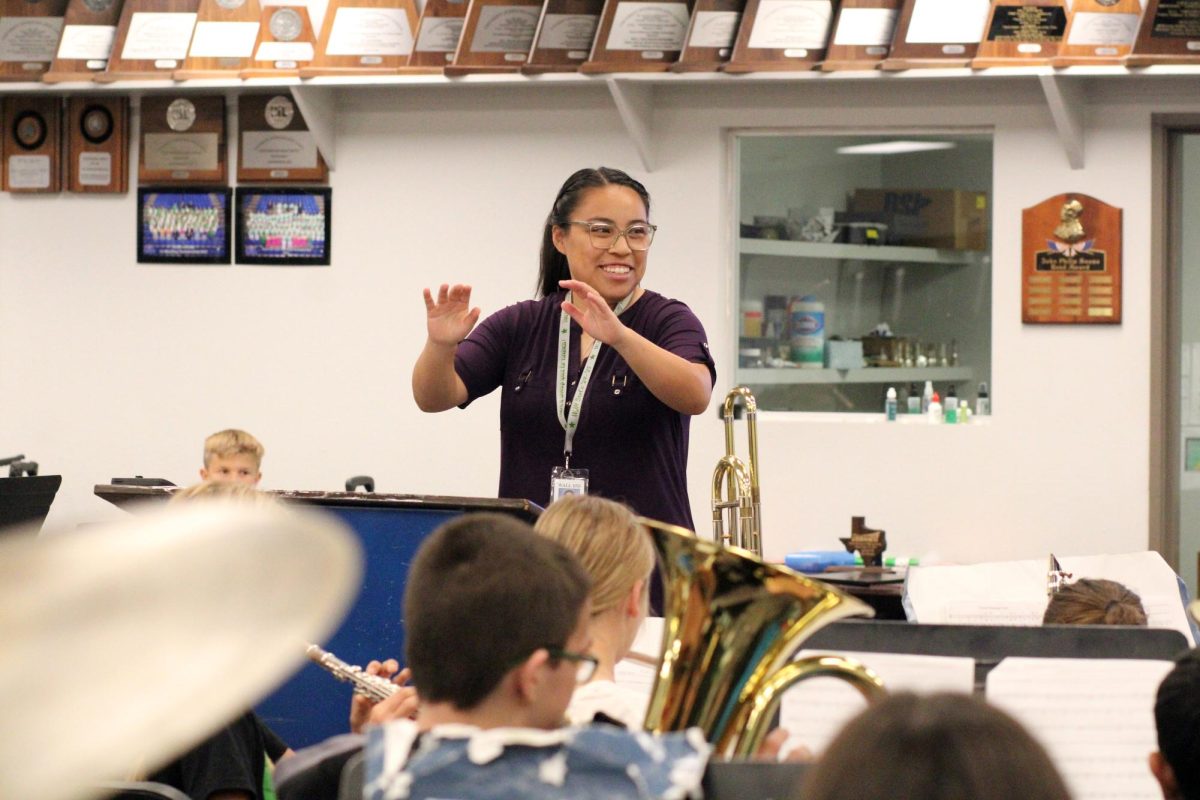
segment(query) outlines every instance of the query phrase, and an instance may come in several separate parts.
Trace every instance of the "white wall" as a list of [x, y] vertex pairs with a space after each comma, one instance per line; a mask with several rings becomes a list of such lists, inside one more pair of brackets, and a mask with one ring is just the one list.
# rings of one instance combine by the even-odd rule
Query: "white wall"
[[[372, 473], [380, 491], [493, 495], [498, 472], [498, 408], [492, 397], [465, 411], [423, 416], [409, 398], [409, 370], [424, 338], [420, 288], [444, 281], [470, 281], [485, 312], [532, 295], [541, 222], [562, 178], [581, 165], [624, 166], [647, 181], [659, 229], [646, 286], [688, 302], [706, 324], [719, 361], [718, 395], [729, 388], [735, 347], [729, 271], [734, 263], [729, 129], [994, 128], [993, 418], [977, 426], [930, 428], [834, 417], [762, 415], [759, 425], [767, 555], [805, 547], [834, 547], [855, 514], [888, 531], [892, 552], [929, 553], [960, 561], [1145, 549], [1147, 543], [1148, 497], [1151, 110], [1200, 110], [1186, 82], [1097, 84], [1087, 111], [1086, 168], [1070, 171], [1035, 79], [938, 83], [919, 80], [674, 86], [658, 89], [654, 142], [658, 168], [646, 175], [603, 87], [478, 87], [358, 91], [340, 97], [333, 217], [333, 267], [321, 269], [140, 266], [134, 263], [134, 198], [0, 197], [0, 456], [22, 451], [65, 480], [47, 527], [62, 528], [119, 514], [92, 495], [92, 485], [135, 472], [189, 483], [199, 467], [202, 437], [224, 426], [245, 427], [267, 444], [264, 487], [336, 490], [349, 474]], [[1090, 194], [1125, 208], [1124, 321], [1120, 326], [1027, 327], [1020, 322], [1020, 210], [1066, 190]], [[709, 471], [723, 448], [720, 424], [711, 410], [693, 423], [690, 483], [695, 518], [705, 527]]]

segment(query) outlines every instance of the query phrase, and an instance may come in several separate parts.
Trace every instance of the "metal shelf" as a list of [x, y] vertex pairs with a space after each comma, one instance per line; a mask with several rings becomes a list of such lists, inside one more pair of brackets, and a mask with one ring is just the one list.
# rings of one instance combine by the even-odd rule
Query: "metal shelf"
[[797, 241], [741, 238], [739, 242], [739, 252], [743, 255], [760, 255], [793, 258], [812, 258], [825, 259], [963, 265], [987, 264], [990, 258], [986, 251], [977, 251], [898, 246], [886, 246], [854, 244], [819, 243]]
[[736, 372], [736, 382], [740, 384], [761, 385], [825, 384], [897, 384], [926, 381], [949, 382], [968, 382], [973, 380], [974, 370], [970, 367], [903, 368], [821, 369], [789, 368], [739, 368]]

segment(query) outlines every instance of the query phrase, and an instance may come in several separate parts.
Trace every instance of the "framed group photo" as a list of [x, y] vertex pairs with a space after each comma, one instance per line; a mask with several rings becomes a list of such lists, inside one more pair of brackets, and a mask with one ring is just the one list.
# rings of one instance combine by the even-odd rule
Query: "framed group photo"
[[137, 263], [184, 264], [230, 264], [230, 238], [231, 190], [226, 187], [186, 187], [142, 187], [138, 189]]
[[295, 266], [326, 266], [330, 264], [331, 250], [331, 189], [327, 187], [249, 187], [239, 186], [236, 191], [236, 261], [240, 264]]

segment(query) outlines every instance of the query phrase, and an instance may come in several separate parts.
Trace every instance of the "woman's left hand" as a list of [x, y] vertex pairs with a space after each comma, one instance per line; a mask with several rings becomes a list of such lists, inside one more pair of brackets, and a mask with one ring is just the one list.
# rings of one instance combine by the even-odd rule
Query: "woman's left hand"
[[616, 346], [618, 341], [628, 330], [620, 321], [605, 299], [594, 289], [587, 284], [580, 281], [567, 279], [559, 282], [559, 286], [570, 291], [572, 302], [564, 301], [562, 305], [563, 310], [579, 325], [583, 331], [594, 339], [610, 346]]

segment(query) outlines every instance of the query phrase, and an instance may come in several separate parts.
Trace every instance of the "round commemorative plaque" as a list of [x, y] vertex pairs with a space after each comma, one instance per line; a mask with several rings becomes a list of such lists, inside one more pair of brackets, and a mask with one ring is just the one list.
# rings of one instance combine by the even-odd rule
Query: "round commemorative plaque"
[[266, 103], [264, 114], [266, 123], [273, 129], [282, 130], [290, 126], [295, 114], [294, 102], [287, 96], [280, 95], [272, 98]]
[[114, 121], [111, 113], [106, 107], [98, 105], [92, 105], [85, 108], [80, 119], [80, 129], [84, 138], [92, 144], [101, 144], [111, 137], [114, 129]]
[[183, 132], [189, 130], [196, 121], [196, 109], [193, 103], [185, 98], [178, 98], [169, 104], [167, 111], [167, 123], [170, 129], [177, 132]]
[[285, 7], [273, 12], [269, 22], [269, 31], [276, 40], [284, 42], [291, 42], [298, 38], [302, 31], [303, 24], [300, 14], [291, 8]]
[[13, 136], [19, 146], [27, 150], [34, 150], [41, 146], [46, 140], [48, 129], [45, 121], [41, 114], [31, 110], [26, 110], [15, 117], [13, 124]]
[[84, 5], [89, 11], [97, 14], [106, 12], [111, 9], [111, 8], [116, 0], [84, 0]]
[[217, 0], [218, 7], [228, 10], [235, 10], [241, 7], [245, 4], [245, 0]]

